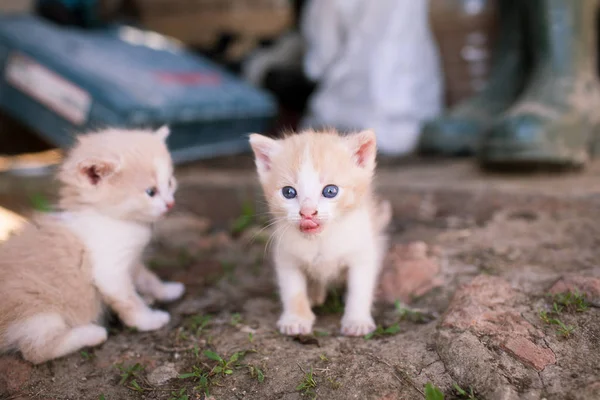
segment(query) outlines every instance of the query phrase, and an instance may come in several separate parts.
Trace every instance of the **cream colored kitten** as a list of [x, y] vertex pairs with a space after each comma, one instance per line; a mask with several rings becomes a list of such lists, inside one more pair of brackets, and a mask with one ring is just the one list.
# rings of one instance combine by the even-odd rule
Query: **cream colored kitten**
[[137, 293], [162, 301], [178, 299], [185, 292], [182, 283], [163, 283], [140, 262], [141, 253], [151, 238], [151, 224], [173, 206], [176, 186], [171, 159], [165, 143], [169, 130], [165, 127], [156, 132], [110, 130], [81, 136], [65, 160], [57, 176], [62, 183], [59, 205], [61, 212], [38, 216], [19, 234], [0, 246], [0, 352], [19, 350], [27, 361], [39, 363], [66, 355], [84, 347], [97, 345], [107, 340], [107, 331], [100, 323], [103, 306], [109, 305], [126, 325], [144, 331], [159, 329], [169, 322], [170, 315], [166, 312], [149, 308]]
[[315, 317], [310, 307], [321, 304], [325, 301], [327, 284], [337, 281], [346, 273], [347, 279], [347, 294], [341, 330], [344, 335], [361, 336], [375, 330], [375, 325], [371, 312], [374, 292], [387, 242], [384, 231], [391, 217], [389, 202], [379, 203], [374, 198], [372, 183], [375, 168], [376, 146], [375, 134], [369, 130], [343, 137], [334, 131], [319, 132], [307, 131], [278, 141], [256, 134], [250, 135], [250, 142], [254, 152], [260, 181], [275, 221], [274, 260], [283, 308], [283, 313], [277, 324], [282, 334], [294, 335], [311, 333]]

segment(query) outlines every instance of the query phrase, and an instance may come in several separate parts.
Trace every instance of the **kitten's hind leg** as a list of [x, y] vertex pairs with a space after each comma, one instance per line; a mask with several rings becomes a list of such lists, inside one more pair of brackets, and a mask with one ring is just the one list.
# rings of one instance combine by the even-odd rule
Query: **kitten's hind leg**
[[24, 359], [33, 363], [38, 364], [70, 354], [82, 348], [96, 346], [107, 340], [107, 332], [104, 327], [93, 324], [82, 325], [73, 328], [68, 326], [60, 315], [52, 313], [53, 314], [40, 314], [16, 323], [9, 327], [7, 331], [7, 336], [11, 342], [15, 343], [22, 354]]
[[183, 295], [185, 288], [183, 284], [178, 282], [164, 282], [160, 280], [158, 276], [151, 271], [144, 265], [140, 263], [136, 266], [135, 273], [135, 285], [137, 290], [146, 297], [152, 298], [156, 300], [166, 302], [175, 300], [179, 298]]

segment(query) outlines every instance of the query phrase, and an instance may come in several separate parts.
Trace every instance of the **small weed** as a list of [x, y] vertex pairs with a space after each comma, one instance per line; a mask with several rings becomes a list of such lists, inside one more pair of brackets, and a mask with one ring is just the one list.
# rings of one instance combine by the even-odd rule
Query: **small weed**
[[443, 393], [439, 388], [432, 384], [432, 383], [428, 382], [425, 386], [425, 399], [428, 400], [444, 400], [444, 397], [445, 398]]
[[548, 313], [547, 311], [540, 311], [539, 316], [541, 320], [545, 323], [549, 325], [557, 325], [558, 327], [556, 332], [560, 336], [567, 338], [574, 332], [575, 328], [574, 326], [565, 324], [559, 319], [552, 316], [555, 312]]
[[337, 381], [332, 378], [328, 377], [327, 379], [330, 384], [332, 389], [335, 390], [339, 389], [342, 385], [341, 383]]
[[314, 330], [314, 336], [319, 337], [331, 336], [330, 332], [321, 330]]
[[381, 327], [383, 326], [378, 326], [375, 331], [372, 332], [364, 336], [364, 339], [369, 340], [374, 338], [379, 337], [397, 334], [401, 329], [398, 323], [396, 323], [386, 328]]
[[575, 327], [571, 325], [566, 325], [561, 321], [557, 319], [556, 321], [558, 326], [557, 331], [556, 331], [558, 335], [567, 338], [569, 338], [574, 331]]
[[305, 395], [312, 396], [312, 399], [316, 399], [316, 394], [314, 390], [317, 386], [317, 384], [314, 378], [312, 366], [309, 371], [305, 373], [303, 380], [297, 385], [296, 390], [297, 391], [301, 392]]
[[395, 303], [395, 310], [399, 316], [400, 320], [404, 320], [419, 324], [430, 322], [434, 317], [430, 315], [424, 313], [420, 311], [414, 310], [404, 306], [398, 299]]
[[469, 388], [469, 392], [468, 392], [460, 387], [457, 383], [453, 383], [453, 386], [456, 392], [460, 399], [471, 400], [478, 400], [475, 396], [472, 388]]
[[137, 362], [135, 365], [128, 367], [123, 366], [123, 364], [117, 364], [116, 367], [121, 373], [120, 376], [121, 378], [118, 385], [124, 385], [129, 380], [134, 378], [139, 377], [139, 373], [143, 371], [145, 367]]
[[567, 339], [572, 335], [576, 328], [575, 326], [566, 324], [558, 317], [563, 313], [573, 313], [584, 312], [589, 309], [589, 303], [587, 302], [585, 294], [577, 292], [567, 292], [558, 294], [552, 296], [552, 306], [551, 311], [540, 311], [539, 314], [540, 319], [546, 324], [557, 326], [556, 334]]
[[177, 334], [177, 339], [181, 341], [186, 341], [190, 339], [190, 337], [188, 333], [184, 330], [182, 329], [181, 328]]
[[138, 392], [142, 392], [145, 390], [139, 386], [138, 382], [134, 379], [132, 380], [131, 380], [128, 387], [133, 390]]
[[231, 229], [231, 234], [238, 235], [249, 228], [255, 221], [255, 211], [253, 206], [251, 202], [245, 202], [242, 206], [241, 214], [233, 223]]
[[194, 348], [193, 346], [192, 352], [197, 360], [199, 357], [199, 350], [200, 350], [197, 344], [194, 344]]
[[320, 354], [319, 356], [320, 360], [325, 362], [329, 362], [329, 360], [325, 354]]
[[559, 305], [558, 303], [554, 302], [553, 305], [553, 312], [557, 314], [558, 314], [562, 313], [563, 309], [563, 306]]
[[104, 394], [100, 394], [98, 400], [106, 400], [106, 398]]
[[230, 320], [230, 325], [232, 326], [236, 326], [242, 322], [242, 317], [240, 313], [233, 313]]
[[84, 360], [88, 361], [93, 359], [94, 357], [95, 359], [95, 355], [96, 354], [85, 351], [81, 351], [80, 354]]
[[248, 365], [250, 375], [252, 378], [256, 378], [259, 383], [263, 383], [265, 378], [264, 372], [258, 367], [257, 367], [253, 365]]
[[123, 364], [117, 364], [116, 367], [121, 371], [119, 385], [123, 385], [132, 390], [139, 392], [144, 392], [145, 389], [140, 386], [136, 379], [136, 378], [140, 379], [139, 374], [146, 368], [142, 364], [137, 363], [132, 366], [128, 367], [123, 366]]
[[250, 343], [252, 343], [254, 339], [254, 334], [251, 332], [249, 332], [248, 335], [248, 339]]
[[586, 312], [589, 308], [589, 303], [586, 299], [586, 295], [578, 292], [567, 292], [554, 295], [554, 299], [553, 308], [559, 308], [562, 312], [563, 308], [566, 312]]
[[551, 317], [548, 316], [548, 312], [546, 311], [540, 311], [539, 314], [540, 319], [545, 323], [547, 324], [551, 324]]
[[50, 212], [52, 209], [51, 204], [47, 197], [39, 193], [35, 193], [30, 197], [30, 201], [33, 208], [35, 210], [39, 212]]
[[192, 372], [186, 373], [179, 375], [179, 379], [191, 379], [195, 382], [197, 382], [196, 390], [203, 391], [207, 396], [209, 395], [210, 377], [210, 373], [196, 366], [192, 366]]
[[194, 333], [196, 335], [200, 334], [204, 329], [208, 327], [213, 317], [209, 315], [203, 315], [199, 314], [191, 317], [187, 321], [187, 325]]
[[340, 314], [344, 311], [344, 306], [342, 298], [342, 292], [336, 289], [332, 289], [328, 294], [324, 303], [321, 305], [315, 308], [315, 313], [319, 315], [323, 315]]
[[236, 352], [227, 360], [223, 358], [216, 353], [207, 349], [204, 353], [205, 356], [210, 359], [218, 362], [218, 365], [213, 368], [211, 372], [216, 374], [229, 375], [233, 373], [233, 369], [237, 364], [238, 360], [245, 355], [245, 352]]
[[246, 351], [238, 352], [235, 353], [228, 359], [222, 357], [215, 352], [207, 350], [202, 353], [207, 358], [218, 363], [209, 371], [203, 368], [194, 365], [191, 372], [181, 374], [178, 379], [190, 379], [197, 383], [196, 390], [203, 391], [208, 397], [210, 387], [215, 384], [215, 378], [220, 376], [222, 377], [233, 374], [233, 369], [239, 366], [238, 361], [245, 356]]
[[172, 392], [170, 397], [169, 400], [189, 400], [189, 396], [188, 396], [185, 388], [180, 390], [178, 391], [180, 392]]

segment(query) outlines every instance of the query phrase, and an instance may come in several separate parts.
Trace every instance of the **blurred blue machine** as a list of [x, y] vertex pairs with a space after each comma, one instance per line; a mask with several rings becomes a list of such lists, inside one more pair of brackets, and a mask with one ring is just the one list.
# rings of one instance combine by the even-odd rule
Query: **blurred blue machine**
[[122, 25], [90, 30], [56, 25], [31, 15], [11, 16], [0, 16], [0, 108], [57, 146], [66, 147], [72, 143], [74, 134], [109, 126], [134, 127], [157, 127], [168, 123], [172, 131], [168, 143], [176, 163], [221, 155], [238, 153], [247, 149], [246, 133], [267, 131], [278, 109], [273, 98], [268, 94], [247, 84], [206, 59], [192, 54], [161, 35]]
[[51, 18], [55, 18], [66, 25], [78, 25], [84, 27], [94, 27], [103, 25], [99, 13], [101, 0], [36, 0], [37, 11], [47, 15]]

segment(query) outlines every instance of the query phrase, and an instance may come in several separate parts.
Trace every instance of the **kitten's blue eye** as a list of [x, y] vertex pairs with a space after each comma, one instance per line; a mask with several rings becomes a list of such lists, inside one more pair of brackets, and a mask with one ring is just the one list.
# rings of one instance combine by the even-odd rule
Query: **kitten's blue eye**
[[154, 197], [157, 194], [158, 190], [156, 187], [151, 187], [145, 190], [146, 194], [150, 197]]
[[293, 187], [289, 186], [287, 186], [282, 188], [282, 193], [284, 197], [288, 199], [292, 199], [296, 197], [297, 196], [297, 192], [296, 191]]
[[339, 191], [339, 190], [338, 186], [334, 185], [328, 185], [326, 186], [325, 186], [322, 192], [323, 196], [327, 198], [332, 198], [336, 197]]

